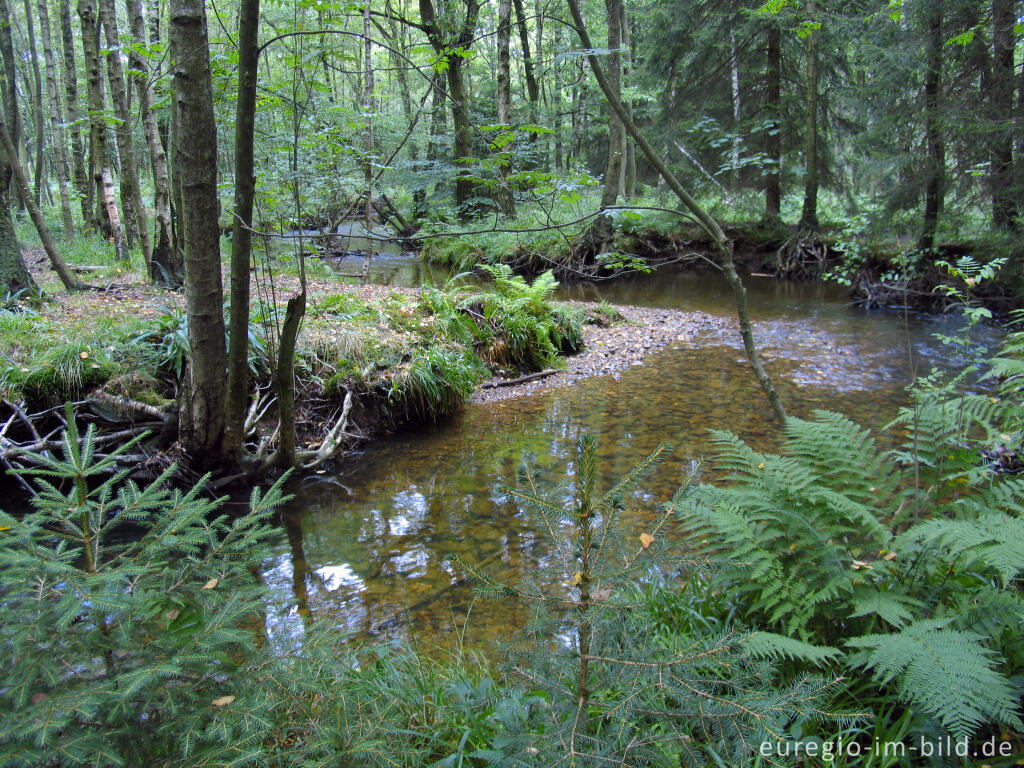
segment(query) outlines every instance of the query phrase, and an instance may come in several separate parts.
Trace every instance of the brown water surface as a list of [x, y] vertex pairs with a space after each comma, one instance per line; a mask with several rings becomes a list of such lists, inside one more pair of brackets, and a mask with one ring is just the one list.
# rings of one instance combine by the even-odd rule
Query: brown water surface
[[[302, 632], [305, 615], [319, 616], [356, 635], [408, 639], [447, 647], [460, 638], [473, 648], [514, 634], [528, 619], [525, 608], [505, 602], [475, 600], [462, 572], [446, 559], [453, 553], [508, 580], [553, 564], [546, 541], [521, 511], [494, 490], [499, 483], [514, 484], [518, 467], [525, 462], [554, 482], [573, 478], [576, 440], [587, 431], [598, 437], [599, 472], [607, 486], [663, 441], [674, 445], [674, 454], [628, 499], [626, 519], [638, 536], [660, 502], [666, 501], [695, 462], [710, 453], [708, 429], [729, 429], [763, 450], [774, 448], [779, 431], [745, 360], [737, 332], [720, 332], [653, 355], [641, 367], [516, 399], [467, 407], [445, 424], [401, 434], [369, 446], [337, 475], [316, 475], [292, 483], [296, 497], [286, 508], [284, 530], [263, 577], [281, 599], [268, 617], [276, 632]], [[960, 366], [931, 334], [952, 332], [952, 320], [859, 310], [847, 305], [841, 291], [822, 284], [747, 278], [758, 341], [791, 414], [806, 417], [815, 409], [837, 410], [877, 430], [907, 401], [905, 384], [934, 365]], [[565, 297], [695, 310], [732, 317], [731, 292], [715, 274], [678, 272], [636, 277], [627, 281], [563, 288]], [[409, 285], [423, 278], [423, 267], [408, 258], [392, 258], [373, 273], [381, 283]], [[979, 340], [994, 343], [995, 331], [985, 331]]]

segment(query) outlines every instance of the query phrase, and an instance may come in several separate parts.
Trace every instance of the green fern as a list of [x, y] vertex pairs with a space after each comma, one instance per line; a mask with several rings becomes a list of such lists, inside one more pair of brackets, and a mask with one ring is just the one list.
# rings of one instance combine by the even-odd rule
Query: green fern
[[936, 717], [957, 737], [968, 737], [982, 724], [992, 721], [1018, 728], [1024, 728], [1018, 713], [1020, 704], [1017, 691], [996, 668], [1002, 659], [983, 644], [984, 637], [975, 633], [948, 628], [949, 620], [928, 620], [914, 623], [898, 633], [862, 636], [849, 639], [846, 644], [861, 651], [851, 658], [851, 663], [872, 670], [881, 684], [897, 681], [901, 698]]

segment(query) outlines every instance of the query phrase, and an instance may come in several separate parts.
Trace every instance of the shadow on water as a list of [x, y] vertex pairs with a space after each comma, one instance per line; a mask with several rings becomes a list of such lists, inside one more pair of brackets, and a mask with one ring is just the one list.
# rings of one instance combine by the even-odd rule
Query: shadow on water
[[[575, 443], [585, 431], [599, 438], [599, 473], [606, 483], [619, 477], [663, 441], [676, 446], [673, 455], [627, 502], [627, 524], [637, 537], [659, 503], [667, 500], [696, 460], [709, 454], [709, 429], [729, 429], [763, 450], [774, 448], [779, 431], [743, 355], [738, 333], [726, 329], [651, 356], [643, 366], [517, 399], [469, 406], [445, 424], [397, 435], [370, 447], [337, 476], [318, 475], [296, 482], [280, 542], [264, 571], [266, 582], [289, 604], [270, 618], [277, 632], [301, 631], [306, 610], [358, 635], [405, 637], [446, 646], [467, 621], [466, 644], [484, 647], [524, 626], [526, 609], [505, 602], [473, 601], [472, 588], [447, 558], [453, 553], [507, 580], [553, 564], [545, 538], [494, 489], [498, 483], [514, 484], [517, 468], [525, 461], [554, 482], [574, 477]], [[874, 429], [886, 424], [906, 400], [905, 386], [913, 374], [950, 361], [932, 333], [952, 331], [947, 319], [864, 312], [847, 306], [839, 292], [819, 284], [781, 283], [753, 278], [748, 283], [757, 336], [791, 414], [808, 417], [814, 409], [837, 410]], [[706, 273], [678, 273], [594, 286], [564, 288], [567, 297], [673, 307], [731, 317], [731, 296], [723, 282]], [[988, 331], [979, 340], [992, 344], [997, 333]]]

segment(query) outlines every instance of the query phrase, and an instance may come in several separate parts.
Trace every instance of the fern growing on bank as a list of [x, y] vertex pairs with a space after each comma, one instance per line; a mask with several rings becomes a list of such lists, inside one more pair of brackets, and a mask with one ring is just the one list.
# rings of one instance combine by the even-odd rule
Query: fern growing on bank
[[[728, 484], [699, 487], [689, 538], [703, 551], [729, 560], [712, 584], [735, 595], [740, 620], [774, 634], [763, 635], [764, 654], [818, 664], [829, 659], [870, 672], [878, 688], [902, 699], [921, 729], [930, 721], [958, 737], [969, 737], [991, 723], [1022, 730], [1020, 673], [1024, 666], [1024, 647], [1019, 630], [1024, 613], [1019, 587], [1024, 561], [1024, 483], [999, 457], [1020, 448], [1019, 422], [1022, 409], [1015, 379], [1004, 377], [997, 397], [962, 393], [958, 381], [948, 385], [927, 382], [891, 426], [905, 431], [901, 446], [892, 451], [881, 451], [867, 432], [836, 413], [816, 412], [814, 421], [790, 420], [781, 455], [759, 453], [728, 432], [714, 432], [713, 439]], [[997, 368], [1004, 374], [1014, 368], [1006, 362], [1020, 339], [1012, 335]], [[991, 447], [995, 438], [1004, 448], [997, 456]]]

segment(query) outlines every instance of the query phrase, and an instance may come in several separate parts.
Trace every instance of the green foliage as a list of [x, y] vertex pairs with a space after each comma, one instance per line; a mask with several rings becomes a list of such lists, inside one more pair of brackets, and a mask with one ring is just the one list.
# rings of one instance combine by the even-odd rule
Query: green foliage
[[528, 371], [539, 370], [555, 365], [560, 355], [577, 351], [582, 347], [582, 313], [564, 305], [555, 305], [549, 300], [558, 284], [550, 270], [541, 274], [530, 284], [521, 276], [515, 275], [506, 263], [481, 267], [493, 278], [493, 291], [471, 293], [460, 300], [460, 307], [477, 320], [477, 336], [483, 358], [491, 365]]
[[[692, 475], [643, 531], [624, 530], [619, 518], [626, 505], [637, 502], [630, 492], [638, 480], [654, 469], [670, 450], [663, 445], [605, 491], [597, 489], [595, 441], [586, 435], [579, 442], [573, 486], [542, 487], [534, 473], [523, 470], [517, 488], [499, 487], [497, 492], [516, 502], [550, 538], [554, 556], [550, 565], [514, 584], [504, 584], [469, 566], [486, 596], [524, 599], [537, 610], [525, 636], [510, 647], [514, 672], [546, 702], [543, 732], [520, 730], [509, 746], [533, 756], [537, 765], [704, 765], [715, 759], [731, 765], [747, 764], [762, 741], [784, 738], [788, 722], [828, 719], [823, 705], [832, 691], [829, 681], [809, 675], [791, 684], [767, 685], [776, 672], [766, 656], [794, 654], [796, 644], [748, 644], [749, 639], [728, 629], [702, 627], [682, 637], [661, 632], [659, 619], [646, 601], [636, 602], [637, 590], [630, 582], [645, 579], [652, 569], [693, 568], [702, 564], [673, 555], [666, 537], [672, 520], [690, 504]], [[566, 639], [551, 647], [552, 632]]]
[[1017, 689], [997, 668], [1003, 660], [984, 645], [984, 634], [947, 628], [948, 620], [920, 620], [899, 632], [869, 635], [847, 639], [847, 646], [864, 651], [851, 655], [850, 664], [871, 669], [881, 685], [897, 681], [900, 696], [921, 710], [938, 717], [954, 736], [961, 738], [971, 735], [981, 726], [992, 720], [1024, 729], [1018, 713], [1020, 703]]
[[234, 520], [216, 512], [216, 505], [202, 495], [202, 484], [185, 494], [167, 489], [168, 474], [144, 489], [127, 480], [128, 470], [110, 474], [124, 448], [108, 457], [96, 459], [93, 428], [80, 438], [70, 417], [61, 458], [32, 455], [39, 492], [33, 510], [20, 519], [0, 512], [0, 561], [3, 664], [8, 671], [0, 697], [0, 760], [6, 765], [43, 764], [57, 758], [64, 765], [141, 765], [165, 761], [198, 765], [242, 763], [255, 755], [274, 715], [270, 687], [256, 678], [258, 667], [267, 660], [252, 650], [252, 625], [259, 620], [259, 590], [248, 570], [259, 562], [269, 530], [267, 518], [282, 496], [278, 485], [264, 495], [254, 490], [250, 512]]
[[866, 432], [839, 415], [816, 411], [814, 421], [791, 420], [781, 455], [759, 454], [729, 432], [712, 434], [727, 485], [701, 486], [697, 492], [697, 518], [690, 536], [705, 553], [726, 553], [730, 563], [711, 580], [714, 588], [730, 591], [738, 620], [800, 642], [791, 646], [767, 634], [768, 653], [815, 665], [827, 660], [872, 671], [875, 692], [859, 691], [858, 699], [899, 720], [889, 701], [896, 696], [911, 713], [900, 728], [943, 729], [965, 738], [994, 723], [1021, 730], [1018, 676], [1024, 660], [1019, 636], [1005, 628], [1024, 614], [1018, 582], [1024, 566], [1024, 482], [1016, 474], [1022, 408], [1015, 376], [1021, 341], [1011, 333], [992, 365], [1005, 374], [996, 398], [964, 390], [963, 377], [944, 384], [932, 378], [918, 385], [912, 402], [889, 427], [903, 433], [901, 445], [883, 452]]

